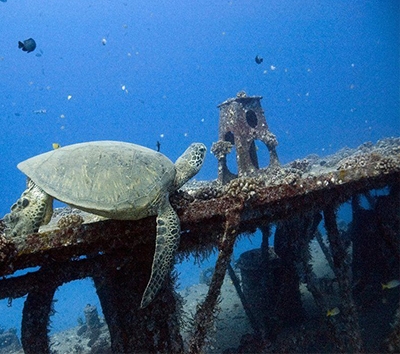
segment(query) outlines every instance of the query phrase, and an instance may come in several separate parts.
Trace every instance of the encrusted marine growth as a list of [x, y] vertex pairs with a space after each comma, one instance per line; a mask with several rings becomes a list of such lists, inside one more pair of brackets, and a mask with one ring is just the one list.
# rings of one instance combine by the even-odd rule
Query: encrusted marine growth
[[71, 227], [75, 227], [79, 226], [84, 222], [84, 218], [81, 215], [77, 214], [71, 214], [63, 216], [58, 220], [57, 225], [60, 229]]
[[240, 91], [237, 96], [220, 104], [219, 139], [217, 143], [213, 144], [212, 151], [218, 160], [218, 179], [224, 184], [237, 176], [228, 169], [226, 157], [231, 151], [232, 147], [236, 146], [236, 158], [238, 170], [238, 176], [241, 177], [252, 175], [260, 168], [258, 160], [257, 151], [255, 141], [258, 140], [265, 144], [269, 151], [269, 155], [270, 166], [275, 167], [279, 165], [278, 157], [276, 151], [277, 141], [275, 136], [269, 130], [260, 101], [262, 96], [248, 96], [244, 91]]

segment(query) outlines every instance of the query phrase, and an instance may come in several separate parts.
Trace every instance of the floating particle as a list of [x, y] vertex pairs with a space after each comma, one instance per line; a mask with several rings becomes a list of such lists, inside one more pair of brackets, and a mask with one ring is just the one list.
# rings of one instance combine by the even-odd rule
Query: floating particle
[[188, 133], [186, 131], [184, 134], [184, 137], [188, 137]]
[[164, 138], [164, 134], [160, 134], [160, 138]]
[[271, 65], [270, 68], [272, 71], [276, 69], [277, 68], [273, 65]]
[[104, 47], [107, 43], [107, 39], [106, 38], [102, 38], [101, 42]]
[[67, 100], [71, 100], [72, 96], [73, 95], [68, 95], [67, 98]]
[[122, 85], [121, 88], [124, 92], [126, 88], [126, 86], [124, 85]]
[[66, 115], [62, 114], [61, 113], [60, 118], [64, 119], [66, 117], [64, 116]]
[[201, 122], [204, 122], [206, 120], [203, 118], [202, 117]]

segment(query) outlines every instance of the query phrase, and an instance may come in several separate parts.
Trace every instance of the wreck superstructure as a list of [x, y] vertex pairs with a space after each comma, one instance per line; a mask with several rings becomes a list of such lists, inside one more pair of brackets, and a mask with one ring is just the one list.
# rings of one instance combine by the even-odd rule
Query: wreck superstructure
[[[331, 333], [332, 351], [359, 352], [365, 350], [359, 320], [359, 293], [370, 291], [363, 285], [379, 278], [366, 261], [366, 257], [389, 277], [397, 277], [400, 255], [400, 138], [381, 139], [376, 145], [367, 143], [355, 150], [345, 149], [328, 158], [306, 157], [281, 166], [276, 152], [277, 140], [269, 130], [261, 106], [259, 96], [249, 97], [242, 92], [220, 105], [219, 139], [212, 149], [218, 160], [218, 180], [190, 185], [171, 196], [171, 202], [179, 215], [182, 233], [178, 255], [206, 254], [212, 249], [218, 249], [218, 257], [207, 295], [192, 319], [192, 335], [185, 348], [180, 331], [181, 303], [174, 290], [174, 276], [170, 277], [154, 302], [144, 309], [139, 309], [141, 296], [149, 278], [154, 249], [155, 218], [151, 217], [137, 221], [121, 221], [109, 220], [92, 223], [77, 223], [59, 222], [59, 228], [12, 239], [0, 235], [0, 274], [4, 277], [27, 267], [41, 266], [36, 272], [0, 279], [0, 297], [9, 299], [26, 296], [21, 329], [21, 342], [26, 353], [50, 353], [47, 329], [54, 294], [57, 288], [67, 282], [88, 277], [93, 278], [110, 334], [112, 353], [140, 352], [199, 353], [203, 350], [213, 323], [223, 281], [228, 271], [236, 286], [253, 329], [253, 337], [261, 353], [270, 342], [278, 352], [284, 344], [274, 343], [283, 325], [291, 320], [294, 313], [301, 314], [300, 280], [305, 283], [322, 314], [329, 309], [322, 289], [310, 265], [309, 243], [320, 236], [318, 228], [323, 224], [327, 236], [326, 255], [334, 270], [341, 307], [341, 318], [324, 317], [325, 324]], [[263, 305], [254, 311], [249, 304], [250, 299], [232, 272], [230, 264], [235, 241], [242, 233], [252, 233], [258, 229], [262, 231], [263, 239], [255, 269], [260, 274], [260, 295]], [[351, 201], [353, 216], [352, 228], [347, 239], [338, 226], [336, 211], [340, 204]], [[400, 309], [383, 345], [394, 347], [400, 343]], [[258, 167], [255, 140], [259, 140], [268, 147], [270, 164], [265, 168]], [[238, 176], [231, 172], [226, 165], [226, 157], [234, 144], [237, 152]], [[368, 237], [378, 251], [374, 253], [366, 246], [362, 230], [365, 220], [371, 220]], [[271, 235], [271, 225], [276, 225], [274, 251], [269, 247], [268, 240]], [[360, 200], [364, 196], [371, 202], [368, 211], [361, 207]], [[387, 194], [374, 196], [369, 192], [384, 188]], [[350, 258], [349, 241], [353, 245]], [[355, 275], [357, 286], [353, 287]]]

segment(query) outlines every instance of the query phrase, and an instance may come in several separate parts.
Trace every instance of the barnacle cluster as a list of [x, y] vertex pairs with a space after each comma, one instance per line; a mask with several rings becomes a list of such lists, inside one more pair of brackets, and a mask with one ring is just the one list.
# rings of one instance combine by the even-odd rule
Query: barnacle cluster
[[292, 168], [297, 169], [303, 172], [308, 172], [311, 168], [311, 162], [309, 159], [305, 158], [303, 159], [297, 159], [291, 162], [289, 165]]
[[387, 152], [387, 153], [396, 154], [400, 154], [400, 138], [396, 137], [391, 137], [393, 138], [387, 138], [379, 140], [375, 145], [375, 149], [378, 150], [383, 150]]
[[209, 185], [209, 186], [202, 188], [204, 189], [199, 190], [199, 192], [197, 195], [199, 199], [201, 199], [205, 200], [210, 199], [221, 197], [223, 194], [223, 193], [222, 189], [212, 185]]
[[225, 186], [224, 187], [224, 193], [233, 197], [238, 197], [236, 196], [242, 195], [245, 200], [249, 200], [255, 197], [260, 189], [265, 188], [265, 182], [262, 178], [248, 177], [243, 177], [234, 179]]
[[81, 215], [77, 214], [70, 214], [62, 216], [59, 220], [58, 219], [57, 226], [61, 229], [73, 227], [77, 227], [81, 225], [84, 221], [83, 217]]
[[212, 144], [211, 151], [218, 160], [220, 160], [231, 152], [233, 146], [232, 142], [220, 140]]
[[370, 157], [369, 155], [365, 154], [358, 154], [342, 159], [340, 162], [338, 168], [337, 166], [337, 170], [345, 170], [365, 167], [369, 161]]
[[223, 195], [223, 191], [221, 183], [217, 180], [202, 182], [198, 181], [194, 181], [188, 183], [179, 191], [170, 196], [170, 200], [174, 205], [174, 198], [178, 198], [175, 204], [178, 204], [179, 200], [183, 198], [183, 193], [186, 192], [185, 200], [187, 198], [190, 202], [194, 199], [207, 200], [220, 197]]
[[2, 262], [8, 259], [10, 256], [11, 251], [15, 248], [14, 244], [11, 240], [7, 238], [2, 234], [0, 234], [0, 262]]
[[385, 174], [386, 174], [395, 169], [398, 164], [396, 164], [395, 160], [389, 157], [383, 157], [377, 163], [376, 162], [375, 169], [381, 171]]
[[395, 161], [398, 160], [394, 157], [390, 157], [382, 154], [378, 152], [373, 152], [369, 154], [357, 154], [349, 157], [342, 160], [337, 168], [340, 171], [354, 169], [361, 169], [366, 167], [369, 165], [376, 171], [385, 173], [386, 174], [395, 169], [400, 165]]
[[283, 184], [288, 185], [294, 184], [296, 180], [302, 177], [302, 171], [296, 168], [285, 167], [283, 168], [276, 168], [267, 170], [264, 178], [266, 185], [271, 186]]

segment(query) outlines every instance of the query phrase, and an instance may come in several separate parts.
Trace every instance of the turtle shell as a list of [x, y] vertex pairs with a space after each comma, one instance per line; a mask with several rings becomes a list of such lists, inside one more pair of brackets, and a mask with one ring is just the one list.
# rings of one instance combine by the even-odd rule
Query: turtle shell
[[31, 158], [20, 163], [17, 167], [25, 174], [38, 186], [48, 194], [56, 199], [83, 210], [99, 215], [116, 219], [138, 219], [152, 215], [156, 215], [159, 203], [172, 188], [176, 173], [175, 164], [162, 154], [153, 150], [135, 144], [113, 141], [94, 141], [66, 146]]

